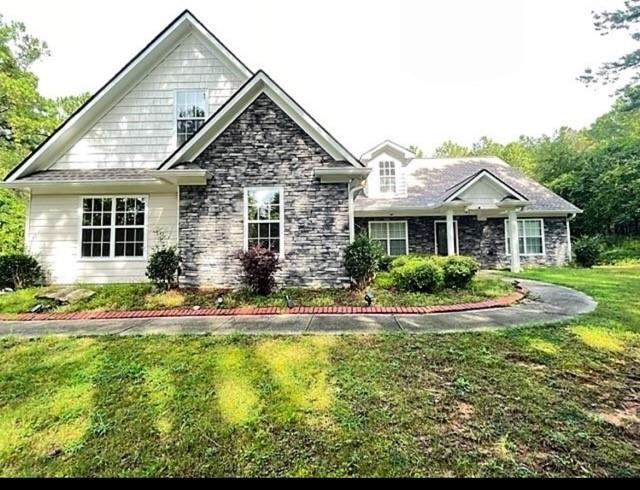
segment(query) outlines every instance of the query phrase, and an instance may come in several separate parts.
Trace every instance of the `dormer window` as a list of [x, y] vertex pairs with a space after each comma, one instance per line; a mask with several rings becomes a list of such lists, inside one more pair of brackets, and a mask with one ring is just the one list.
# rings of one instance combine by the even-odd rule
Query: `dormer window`
[[381, 161], [379, 164], [379, 173], [380, 193], [387, 193], [396, 194], [396, 163], [392, 161]]
[[206, 116], [206, 90], [181, 90], [176, 92], [176, 100], [177, 146], [181, 146], [201, 127], [205, 120]]

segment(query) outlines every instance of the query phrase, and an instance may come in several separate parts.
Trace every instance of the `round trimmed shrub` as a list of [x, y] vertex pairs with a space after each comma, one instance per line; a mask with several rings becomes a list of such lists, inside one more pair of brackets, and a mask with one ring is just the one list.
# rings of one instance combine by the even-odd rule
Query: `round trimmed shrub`
[[592, 237], [586, 236], [577, 240], [573, 245], [573, 252], [577, 265], [587, 268], [593, 267], [598, 261], [603, 250], [602, 241], [597, 237]]
[[43, 271], [37, 260], [32, 256], [25, 254], [9, 254], [0, 256], [0, 288], [5, 288], [20, 289], [33, 286], [43, 281], [44, 277]]
[[359, 234], [354, 241], [346, 247], [344, 263], [346, 269], [356, 286], [360, 288], [366, 287], [370, 284], [379, 268], [383, 255], [383, 251], [378, 242], [372, 240], [364, 234]]
[[479, 264], [474, 258], [465, 256], [450, 256], [443, 260], [444, 286], [448, 288], [459, 289], [466, 288], [479, 270]]
[[154, 284], [160, 290], [165, 291], [177, 287], [181, 261], [180, 254], [174, 245], [169, 247], [159, 248], [153, 251], [148, 261], [146, 271], [146, 275]]
[[444, 282], [444, 274], [443, 269], [436, 261], [426, 258], [420, 258], [416, 257], [403, 262], [403, 264], [392, 269], [391, 274], [394, 282], [399, 289], [407, 291], [420, 292], [433, 292], [442, 287]]

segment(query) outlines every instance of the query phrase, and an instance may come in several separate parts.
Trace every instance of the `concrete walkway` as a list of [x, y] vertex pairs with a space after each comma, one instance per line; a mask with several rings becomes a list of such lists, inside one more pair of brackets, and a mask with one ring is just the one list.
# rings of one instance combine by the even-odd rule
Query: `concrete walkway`
[[436, 333], [484, 330], [561, 322], [594, 310], [598, 304], [585, 294], [569, 288], [530, 280], [520, 280], [530, 293], [528, 298], [512, 306], [501, 308], [449, 313], [418, 315], [383, 314], [343, 315], [276, 315], [221, 317], [186, 317], [106, 320], [40, 321], [0, 321], [0, 336], [13, 335], [23, 337], [35, 337], [48, 335], [123, 335], [160, 334], [226, 334], [236, 332], [251, 334], [353, 333], [400, 332], [423, 333]]

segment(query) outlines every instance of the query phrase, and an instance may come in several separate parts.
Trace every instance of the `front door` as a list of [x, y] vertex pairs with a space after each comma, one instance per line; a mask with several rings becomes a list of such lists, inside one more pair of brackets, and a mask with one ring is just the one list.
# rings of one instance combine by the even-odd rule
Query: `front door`
[[[435, 221], [435, 246], [436, 254], [445, 256], [448, 255], [448, 251], [447, 228], [446, 221]], [[454, 253], [458, 254], [458, 222], [454, 220], [454, 237], [455, 251]]]

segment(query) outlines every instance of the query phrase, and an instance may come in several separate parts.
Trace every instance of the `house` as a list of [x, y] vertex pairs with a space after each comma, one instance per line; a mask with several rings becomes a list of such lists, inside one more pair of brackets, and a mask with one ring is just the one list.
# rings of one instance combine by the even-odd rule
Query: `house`
[[343, 265], [344, 249], [360, 230], [368, 233], [392, 255], [414, 252], [475, 255], [487, 267], [511, 266], [516, 271], [522, 263], [563, 264], [570, 255], [569, 219], [580, 210], [496, 158], [421, 159], [402, 146], [386, 141], [357, 159], [262, 70], [254, 73], [188, 11], [184, 11], [6, 177], [3, 186], [26, 191], [29, 201], [26, 223], [26, 247], [43, 265], [53, 283], [143, 281], [148, 256], [159, 243], [177, 244], [184, 255], [182, 283], [189, 286], [234, 285], [239, 281], [238, 251], [259, 244], [278, 252], [282, 265], [279, 278], [283, 283], [302, 285], [343, 285], [349, 281]]

